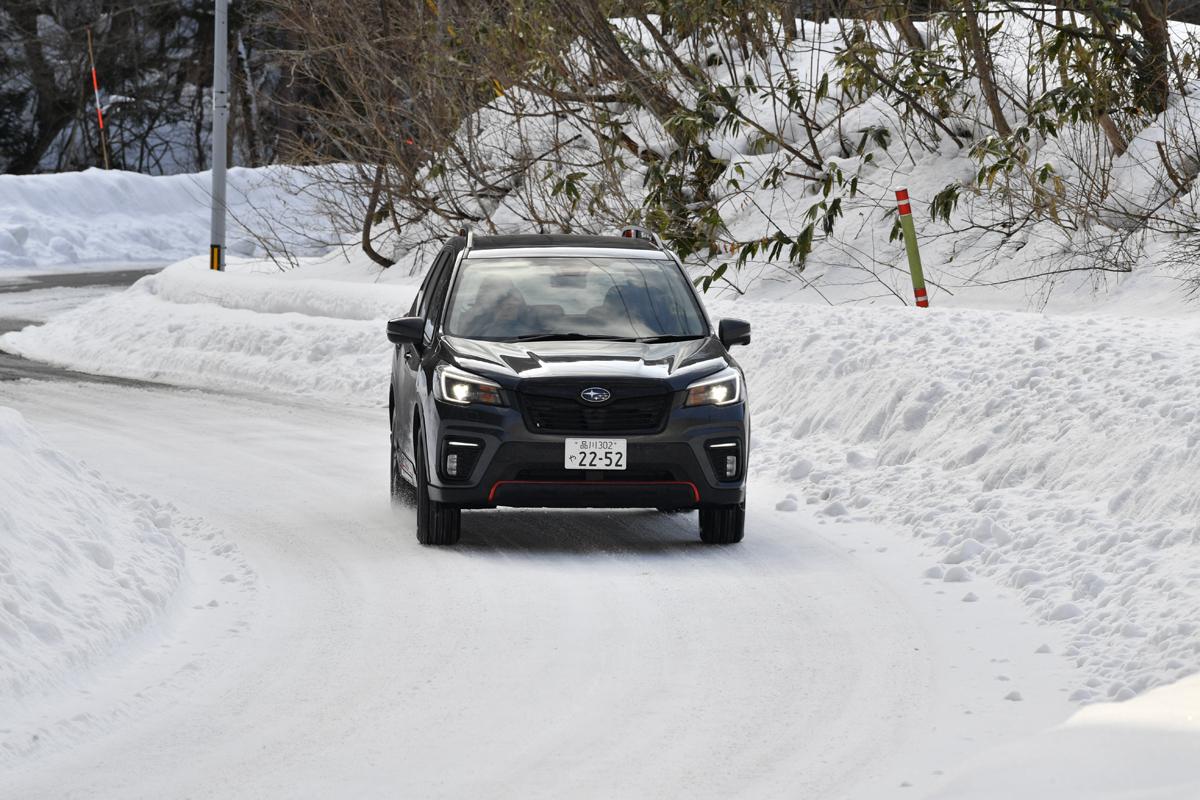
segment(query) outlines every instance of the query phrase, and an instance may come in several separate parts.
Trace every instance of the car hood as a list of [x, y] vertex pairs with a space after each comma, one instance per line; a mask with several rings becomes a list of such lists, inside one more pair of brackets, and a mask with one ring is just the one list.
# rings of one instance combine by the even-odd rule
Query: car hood
[[443, 341], [452, 359], [462, 368], [505, 383], [532, 378], [624, 377], [668, 380], [673, 384], [712, 373], [732, 363], [724, 349], [714, 337], [675, 342], [653, 343], [605, 341], [498, 342], [446, 337]]

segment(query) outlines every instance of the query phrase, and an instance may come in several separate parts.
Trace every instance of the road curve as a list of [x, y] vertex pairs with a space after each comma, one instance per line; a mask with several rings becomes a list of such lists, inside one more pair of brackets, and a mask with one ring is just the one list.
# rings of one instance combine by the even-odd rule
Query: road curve
[[[165, 499], [223, 529], [258, 573], [257, 592], [215, 632], [199, 611], [184, 609], [164, 634], [163, 655], [124, 669], [117, 688], [79, 692], [61, 720], [43, 720], [44, 730], [74, 730], [0, 774], [0, 797], [388, 796], [393, 797], [881, 797], [897, 791], [905, 769], [922, 769], [930, 730], [961, 714], [962, 698], [946, 676], [945, 643], [909, 599], [840, 545], [761, 505], [752, 505], [746, 542], [730, 548], [707, 548], [696, 541], [694, 514], [512, 511], [466, 513], [461, 547], [422, 549], [412, 535], [411, 514], [387, 503], [384, 411], [323, 408], [197, 392], [90, 384], [9, 383], [0, 388], [0, 403], [17, 407], [57, 445], [85, 459], [111, 480]], [[203, 609], [204, 577], [194, 575], [192, 593]]]

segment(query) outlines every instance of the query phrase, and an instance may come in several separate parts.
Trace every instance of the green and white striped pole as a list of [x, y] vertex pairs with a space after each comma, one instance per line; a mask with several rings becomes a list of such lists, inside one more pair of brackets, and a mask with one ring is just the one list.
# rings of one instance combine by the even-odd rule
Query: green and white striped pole
[[899, 218], [904, 237], [905, 245], [914, 291], [915, 300], [918, 307], [927, 308], [929, 304], [926, 290], [921, 261], [912, 218], [908, 192], [906, 188], [898, 188], [895, 193], [898, 204]]

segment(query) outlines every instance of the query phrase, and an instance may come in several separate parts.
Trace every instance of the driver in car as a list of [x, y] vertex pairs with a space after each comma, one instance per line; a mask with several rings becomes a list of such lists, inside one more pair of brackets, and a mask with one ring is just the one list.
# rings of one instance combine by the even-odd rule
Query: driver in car
[[531, 332], [531, 325], [535, 322], [529, 317], [527, 304], [522, 294], [511, 280], [501, 279], [492, 279], [483, 283], [480, 287], [465, 327], [473, 331], [486, 330], [490, 336], [500, 338], [520, 336]]

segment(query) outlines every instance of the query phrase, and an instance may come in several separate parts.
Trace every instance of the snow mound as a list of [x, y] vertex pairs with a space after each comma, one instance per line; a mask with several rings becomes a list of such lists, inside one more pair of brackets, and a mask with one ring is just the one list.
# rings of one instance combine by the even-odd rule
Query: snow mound
[[25, 357], [91, 373], [222, 390], [267, 391], [355, 405], [375, 406], [386, 402], [391, 348], [385, 336], [384, 320], [406, 313], [414, 291], [411, 281], [397, 285], [238, 272], [214, 273], [195, 260], [174, 265], [160, 274], [144, 278], [127, 291], [101, 298], [51, 320], [48, 324], [0, 336], [0, 347]]
[[1007, 312], [793, 307], [746, 301], [717, 304], [728, 315], [754, 319], [756, 346], [737, 353], [747, 371], [754, 412], [755, 468], [773, 480], [791, 480], [800, 501], [823, 507], [835, 498], [844, 519], [868, 519], [908, 528], [928, 545], [929, 577], [944, 581], [989, 580], [1022, 598], [1042, 621], [1069, 628], [1071, 645], [1065, 654], [1092, 677], [1072, 695], [1078, 701], [1121, 699], [1196, 671], [1196, 620], [1200, 618], [1200, 428], [1200, 325], [1196, 321], [1049, 316]]
[[199, 261], [193, 260], [174, 265], [144, 280], [144, 288], [160, 300], [178, 304], [211, 304], [230, 309], [241, 309], [270, 314], [294, 313], [310, 316], [354, 320], [384, 320], [405, 314], [414, 295], [410, 286], [303, 277], [306, 271], [269, 275], [232, 269], [220, 274], [201, 266]]
[[[144, 261], [161, 263], [207, 252], [209, 246], [211, 172], [166, 176], [151, 176], [128, 172], [90, 169], [83, 172], [28, 176], [0, 175], [0, 271], [76, 271], [89, 265]], [[228, 245], [230, 252], [247, 255], [263, 252], [257, 235], [267, 234], [280, 249], [299, 254], [323, 253], [343, 238], [341, 234], [313, 224], [331, 191], [329, 184], [313, 192], [306, 171], [291, 166], [253, 169], [232, 168], [228, 175]]]
[[81, 463], [50, 447], [14, 410], [0, 406], [0, 697], [17, 698], [55, 684], [67, 673], [79, 670], [146, 626], [167, 607], [184, 574], [184, 549], [173, 532], [174, 521], [171, 507], [112, 488]]

